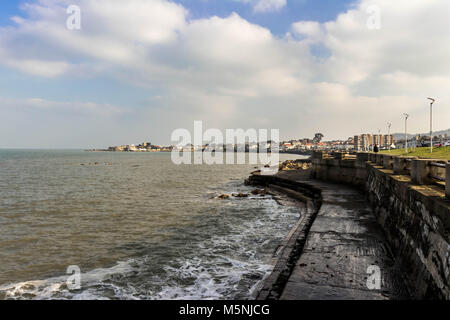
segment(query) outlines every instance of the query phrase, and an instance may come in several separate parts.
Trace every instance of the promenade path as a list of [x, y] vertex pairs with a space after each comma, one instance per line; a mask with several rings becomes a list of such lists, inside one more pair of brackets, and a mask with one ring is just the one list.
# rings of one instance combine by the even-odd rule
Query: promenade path
[[[350, 187], [314, 180], [309, 180], [305, 182], [322, 190], [323, 203], [308, 235], [303, 252], [288, 279], [280, 298], [285, 300], [334, 299], [368, 299], [372, 300], [385, 299], [405, 299], [409, 297], [402, 278], [382, 231], [363, 193]], [[373, 278], [368, 272], [368, 267], [373, 265], [378, 266], [381, 272], [381, 289], [370, 290], [366, 281]]]

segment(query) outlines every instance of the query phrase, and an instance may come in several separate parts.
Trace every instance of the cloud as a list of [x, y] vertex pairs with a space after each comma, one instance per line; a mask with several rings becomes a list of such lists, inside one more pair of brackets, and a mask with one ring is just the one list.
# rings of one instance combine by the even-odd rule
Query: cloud
[[[403, 131], [402, 112], [411, 112], [410, 131], [423, 132], [427, 130], [427, 96], [437, 96], [435, 128], [446, 128], [450, 122], [450, 41], [450, 22], [446, 16], [450, 9], [450, 2], [409, 0], [364, 0], [356, 2], [351, 9], [329, 22], [301, 21], [294, 23], [285, 37], [276, 37], [266, 28], [249, 22], [235, 13], [227, 17], [213, 17], [202, 19], [189, 19], [189, 13], [183, 6], [164, 0], [109, 0], [41, 0], [23, 6], [24, 16], [14, 18], [16, 26], [0, 28], [0, 64], [37, 77], [57, 78], [66, 77], [107, 77], [158, 93], [158, 99], [149, 99], [139, 110], [124, 108], [136, 118], [114, 124], [133, 129], [132, 137], [147, 136], [167, 144], [172, 129], [190, 126], [193, 120], [204, 120], [206, 126], [220, 128], [255, 127], [280, 128], [282, 138], [312, 136], [316, 130], [323, 131], [328, 138], [337, 137], [344, 138], [362, 132], [378, 132], [388, 120], [394, 123], [393, 131]], [[82, 30], [71, 31], [66, 28], [66, 9], [69, 3], [80, 5], [82, 16]], [[106, 110], [106, 114], [113, 113], [109, 104], [97, 104], [90, 109], [86, 104], [50, 103], [52, 110]], [[378, 5], [381, 10], [381, 28], [376, 30], [367, 29], [368, 5]], [[314, 46], [321, 46], [329, 52], [329, 56], [320, 58], [311, 53]], [[122, 134], [131, 134], [129, 130], [113, 130]], [[37, 108], [39, 102], [27, 103]]]
[[258, 0], [254, 6], [254, 10], [257, 12], [262, 12], [277, 11], [286, 6], [287, 1], [285, 0]]
[[307, 39], [313, 42], [322, 41], [325, 35], [322, 25], [318, 22], [314, 21], [298, 21], [300, 22], [293, 23], [292, 26], [292, 30], [294, 34], [302, 36], [306, 39]]
[[254, 12], [269, 12], [278, 11], [286, 6], [287, 2], [287, 0], [235, 0], [233, 1], [240, 2], [250, 4], [252, 5]]
[[55, 114], [90, 116], [112, 117], [125, 114], [127, 111], [122, 107], [109, 104], [105, 104], [90, 102], [80, 102], [74, 101], [70, 102], [60, 101], [51, 101], [39, 98], [15, 99], [0, 98], [0, 108], [5, 110], [10, 109], [14, 109], [15, 111], [30, 112], [39, 112], [43, 111]]
[[70, 66], [67, 62], [61, 61], [50, 61], [31, 59], [16, 59], [11, 57], [9, 58], [5, 58], [3, 62], [6, 65], [17, 69], [23, 72], [28, 73], [34, 75], [52, 78], [66, 73], [70, 70]]

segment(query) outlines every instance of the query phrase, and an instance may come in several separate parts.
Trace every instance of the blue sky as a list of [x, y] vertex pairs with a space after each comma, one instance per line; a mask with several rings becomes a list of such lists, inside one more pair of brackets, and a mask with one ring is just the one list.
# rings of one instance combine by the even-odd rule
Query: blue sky
[[19, 6], [22, 1], [12, 0], [8, 1], [2, 1], [1, 5], [0, 16], [0, 21], [1, 25], [11, 24], [10, 23], [10, 17], [16, 15], [18, 15], [20, 12]]
[[[447, 89], [450, 84], [450, 43], [440, 40], [450, 38], [449, 2], [412, 0], [342, 0], [129, 0], [125, 2], [112, 0], [7, 0], [0, 3], [0, 116], [4, 122], [0, 129], [0, 147], [104, 147], [115, 144], [136, 143], [146, 140], [168, 144], [172, 130], [180, 127], [191, 129], [194, 120], [203, 120], [208, 128], [279, 128], [282, 139], [312, 137], [316, 131], [323, 131], [325, 139], [346, 138], [355, 134], [381, 131], [389, 120], [393, 124], [393, 131], [403, 131], [402, 113], [406, 111], [412, 114], [409, 127], [416, 132], [427, 132], [424, 119], [427, 114], [425, 96], [437, 96], [435, 128], [447, 129], [450, 118], [450, 97]], [[66, 26], [68, 4], [79, 4], [82, 15], [82, 30], [69, 31]], [[381, 28], [369, 29], [367, 22], [371, 17], [368, 9], [374, 5], [380, 11]], [[422, 16], [428, 13], [436, 17], [424, 25]], [[18, 8], [25, 3], [34, 4], [23, 10]]]

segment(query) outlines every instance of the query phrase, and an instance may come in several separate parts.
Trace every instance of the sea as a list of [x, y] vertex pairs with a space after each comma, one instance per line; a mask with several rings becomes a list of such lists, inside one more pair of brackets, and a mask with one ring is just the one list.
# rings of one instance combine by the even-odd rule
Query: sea
[[[0, 153], [0, 299], [71, 299], [86, 300], [109, 299], [144, 300], [205, 299], [252, 299], [273, 268], [273, 254], [302, 213], [298, 207], [282, 205], [271, 195], [251, 195], [246, 198], [231, 197], [223, 200], [217, 198], [220, 194], [249, 193], [256, 187], [244, 186], [244, 179], [259, 166], [254, 164], [226, 165], [174, 165], [169, 153], [128, 153], [88, 152], [81, 150], [14, 150], [2, 149]], [[296, 159], [302, 156], [280, 154], [280, 160]], [[77, 287], [72, 280], [74, 275], [80, 280]]]

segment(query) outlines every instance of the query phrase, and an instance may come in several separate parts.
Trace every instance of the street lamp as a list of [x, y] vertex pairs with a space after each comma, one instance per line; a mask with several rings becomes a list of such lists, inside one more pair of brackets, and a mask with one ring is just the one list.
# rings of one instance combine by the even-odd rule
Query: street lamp
[[407, 130], [407, 120], [409, 116], [409, 114], [405, 113], [404, 112], [405, 120], [405, 151], [407, 154], [408, 150], [408, 145]]
[[378, 129], [378, 136], [375, 141], [375, 142], [378, 141], [379, 149], [381, 149], [382, 142], [381, 133], [381, 129]]
[[387, 142], [389, 146], [388, 147], [389, 151], [391, 150], [391, 146], [392, 142], [391, 144], [390, 134], [391, 126], [392, 125], [389, 121], [387, 124], [388, 124], [388, 135], [386, 139], [386, 143]]
[[433, 145], [432, 128], [432, 107], [434, 103], [436, 100], [432, 98], [426, 98], [429, 99], [431, 101], [430, 104], [430, 151], [432, 154], [433, 150]]

